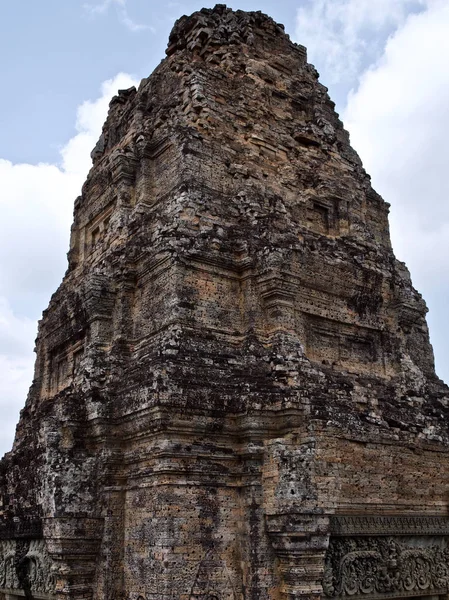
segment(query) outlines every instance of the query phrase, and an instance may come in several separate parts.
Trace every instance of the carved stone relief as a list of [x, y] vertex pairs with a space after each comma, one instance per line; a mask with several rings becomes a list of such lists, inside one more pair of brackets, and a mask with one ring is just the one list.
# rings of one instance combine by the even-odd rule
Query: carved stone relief
[[48, 594], [52, 594], [55, 588], [54, 565], [47, 551], [44, 540], [34, 540], [27, 542], [20, 540], [8, 540], [4, 541], [0, 541], [0, 588], [11, 590], [22, 590], [27, 588], [33, 593]]
[[445, 536], [449, 536], [449, 518], [437, 516], [380, 516], [376, 515], [362, 516], [351, 516], [333, 515], [330, 519], [330, 532], [332, 536], [353, 536], [384, 535], [389, 536], [394, 535]]
[[190, 593], [190, 600], [235, 600], [235, 596], [231, 580], [225, 563], [214, 550], [208, 552], [199, 565], [195, 580]]
[[12, 583], [16, 584], [16, 575], [14, 566], [15, 550], [15, 541], [8, 540], [0, 542], [0, 588], [11, 587], [18, 587], [10, 584]]
[[[446, 519], [431, 518], [408, 518], [396, 519], [369, 517], [358, 519], [354, 517], [343, 517], [348, 528], [345, 536], [342, 526], [345, 522], [334, 518], [331, 523], [332, 535], [326, 556], [323, 580], [323, 592], [328, 597], [350, 596], [354, 598], [403, 597], [447, 594], [449, 587], [449, 537], [437, 533], [446, 532], [447, 524]], [[363, 535], [363, 528], [371, 534]], [[386, 535], [389, 528], [393, 535]], [[425, 535], [427, 529], [431, 535]], [[375, 530], [378, 535], [371, 535]]]

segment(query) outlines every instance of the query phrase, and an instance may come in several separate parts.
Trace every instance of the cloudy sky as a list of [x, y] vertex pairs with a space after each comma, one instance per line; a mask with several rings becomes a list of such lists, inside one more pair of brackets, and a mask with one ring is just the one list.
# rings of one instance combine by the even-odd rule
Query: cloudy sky
[[[158, 3], [154, 0], [38, 0], [0, 3], [0, 77], [3, 82], [0, 109], [0, 456], [11, 447], [15, 424], [32, 378], [36, 324], [65, 271], [73, 201], [77, 196], [90, 165], [89, 155], [98, 137], [111, 95], [147, 76], [162, 59], [173, 20], [205, 5], [205, 0]], [[332, 96], [375, 187], [391, 205], [391, 229], [396, 255], [410, 267], [415, 286], [423, 293], [430, 310], [428, 317], [438, 374], [449, 382], [449, 326], [446, 313], [449, 299], [449, 157], [446, 149], [449, 121], [449, 2], [445, 0], [245, 0], [227, 3], [233, 8], [264, 11], [283, 24], [292, 38], [308, 47], [309, 60], [317, 67]]]

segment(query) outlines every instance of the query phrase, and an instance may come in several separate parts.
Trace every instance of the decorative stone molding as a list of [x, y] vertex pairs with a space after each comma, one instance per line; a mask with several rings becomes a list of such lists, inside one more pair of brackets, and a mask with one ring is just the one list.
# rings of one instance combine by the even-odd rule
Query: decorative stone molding
[[438, 516], [347, 516], [333, 515], [330, 519], [330, 532], [332, 536], [361, 536], [373, 535], [380, 536], [385, 535], [389, 536], [394, 535], [449, 535], [449, 518]]
[[124, 181], [130, 184], [134, 181], [137, 165], [137, 160], [132, 151], [127, 149], [123, 150], [116, 150], [111, 155], [111, 170], [112, 180], [114, 184]]
[[328, 544], [328, 517], [324, 515], [312, 514], [292, 514], [267, 515], [266, 523], [271, 542], [279, 561], [279, 574], [281, 578], [281, 599], [290, 600], [298, 598], [319, 599], [323, 591], [321, 583], [324, 565], [324, 557]]
[[19, 520], [17, 521], [10, 521], [0, 524], [0, 540], [21, 539], [39, 539], [43, 537], [42, 526], [42, 520]]
[[449, 541], [448, 532], [449, 520], [445, 517], [410, 517], [406, 516], [388, 517], [345, 517], [335, 516], [330, 519], [331, 540], [326, 554], [323, 581], [323, 591], [326, 597], [333, 598], [347, 596], [366, 599], [421, 596], [431, 596], [447, 594], [449, 590]]

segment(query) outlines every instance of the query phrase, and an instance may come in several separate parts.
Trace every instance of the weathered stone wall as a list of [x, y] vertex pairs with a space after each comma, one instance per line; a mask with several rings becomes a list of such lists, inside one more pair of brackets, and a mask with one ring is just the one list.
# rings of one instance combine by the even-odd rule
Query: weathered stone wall
[[[448, 588], [444, 573], [419, 587], [419, 578], [396, 575], [377, 537], [395, 536], [390, 545], [408, 574], [410, 546], [417, 548], [416, 561], [442, 572], [446, 569], [448, 421], [448, 389], [435, 375], [423, 300], [413, 288], [406, 267], [394, 258], [388, 233], [388, 205], [375, 192], [314, 68], [306, 62], [306, 49], [291, 42], [282, 27], [261, 13], [234, 12], [219, 5], [176, 22], [164, 62], [137, 89], [122, 90], [111, 102], [108, 118], [92, 155], [94, 164], [75, 206], [67, 272], [39, 326], [35, 378], [20, 421], [13, 450], [0, 462], [0, 588], [32, 597], [44, 593], [53, 598], [155, 600], [276, 600], [308, 597], [351, 595], [345, 579], [354, 567], [360, 575], [356, 592], [362, 597], [437, 595]], [[439, 516], [437, 532], [404, 520], [394, 531], [384, 522], [379, 530], [348, 531], [342, 550], [336, 541], [333, 515]], [[336, 558], [355, 545], [363, 555], [346, 558], [342, 571]], [[390, 579], [368, 586], [372, 565]], [[46, 559], [31, 565], [29, 551], [37, 543]], [[432, 548], [430, 535], [437, 535], [438, 552]]]

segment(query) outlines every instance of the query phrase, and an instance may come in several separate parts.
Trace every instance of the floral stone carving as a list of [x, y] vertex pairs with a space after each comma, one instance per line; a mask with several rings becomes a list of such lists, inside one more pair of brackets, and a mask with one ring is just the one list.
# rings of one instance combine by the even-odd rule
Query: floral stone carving
[[366, 598], [384, 596], [392, 597], [401, 596], [418, 596], [444, 594], [449, 590], [449, 549], [446, 537], [400, 536], [396, 537], [372, 537], [332, 538], [327, 552], [323, 583], [323, 590], [326, 596], [331, 597], [349, 596]]

